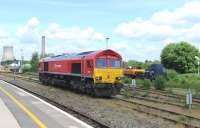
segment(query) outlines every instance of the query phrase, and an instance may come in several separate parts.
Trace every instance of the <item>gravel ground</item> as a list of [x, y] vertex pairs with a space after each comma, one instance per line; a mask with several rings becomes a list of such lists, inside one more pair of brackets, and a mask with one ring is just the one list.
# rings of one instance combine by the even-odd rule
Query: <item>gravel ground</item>
[[36, 92], [53, 100], [58, 102], [63, 105], [72, 107], [72, 108], [88, 115], [94, 119], [98, 120], [106, 124], [112, 128], [171, 128], [180, 127], [177, 125], [172, 123], [165, 120], [132, 110], [130, 105], [128, 108], [123, 106], [124, 102], [119, 101], [114, 99], [94, 98], [86, 95], [84, 94], [78, 94], [65, 89], [42, 85], [17, 78], [16, 81], [12, 81], [14, 79], [7, 76], [0, 75], [0, 79], [2, 79], [8, 81], [13, 82], [18, 85], [26, 88]]

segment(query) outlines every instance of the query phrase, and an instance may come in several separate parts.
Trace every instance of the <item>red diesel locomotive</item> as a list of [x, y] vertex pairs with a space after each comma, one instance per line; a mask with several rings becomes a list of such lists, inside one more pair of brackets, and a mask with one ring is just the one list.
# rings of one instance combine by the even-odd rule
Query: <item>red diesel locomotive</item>
[[40, 81], [44, 84], [61, 85], [66, 86], [74, 90], [85, 92], [92, 95], [101, 96], [108, 96], [108, 97], [113, 95], [118, 94], [122, 86], [121, 81], [121, 77], [123, 76], [122, 61], [122, 57], [116, 52], [112, 50], [108, 49], [109, 50], [94, 51], [84, 52], [77, 54], [66, 54], [50, 57], [44, 58], [40, 60], [39, 73], [39, 77]]

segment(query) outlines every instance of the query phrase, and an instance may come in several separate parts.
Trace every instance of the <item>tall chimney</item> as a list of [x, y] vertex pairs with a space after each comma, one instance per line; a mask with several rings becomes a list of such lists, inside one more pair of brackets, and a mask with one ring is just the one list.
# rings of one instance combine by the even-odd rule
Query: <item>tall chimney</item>
[[45, 36], [42, 36], [42, 41], [41, 54], [41, 58], [44, 58], [45, 56]]

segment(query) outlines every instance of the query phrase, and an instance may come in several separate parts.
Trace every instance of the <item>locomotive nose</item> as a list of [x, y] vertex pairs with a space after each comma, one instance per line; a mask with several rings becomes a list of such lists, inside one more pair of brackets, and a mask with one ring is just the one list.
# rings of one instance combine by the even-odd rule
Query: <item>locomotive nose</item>
[[110, 71], [108, 71], [107, 74], [107, 79], [110, 79]]
[[110, 69], [106, 68], [108, 69], [95, 69], [94, 72], [94, 77], [97, 78], [99, 76], [101, 76], [101, 80], [99, 80], [95, 79], [95, 83], [109, 83], [113, 84], [118, 82], [120, 81], [119, 77], [120, 79], [123, 75], [123, 73], [122, 69]]

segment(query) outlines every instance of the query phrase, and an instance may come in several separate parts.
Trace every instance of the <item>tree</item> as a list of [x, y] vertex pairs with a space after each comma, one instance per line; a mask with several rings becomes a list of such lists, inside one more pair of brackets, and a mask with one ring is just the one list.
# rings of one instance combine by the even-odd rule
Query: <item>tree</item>
[[161, 62], [164, 66], [164, 67], [169, 69], [173, 69], [180, 73], [185, 73], [194, 72], [196, 68], [197, 64], [194, 57], [197, 56], [199, 56], [199, 50], [197, 48], [190, 44], [186, 42], [181, 42], [177, 43], [173, 43], [169, 44], [162, 50], [161, 55]]
[[32, 54], [32, 58], [30, 64], [31, 62], [31, 71], [36, 72], [38, 71], [39, 65], [39, 57], [37, 52], [36, 52]]
[[160, 61], [156, 60], [152, 61], [150, 60], [145, 60], [145, 62], [142, 62], [134, 60], [130, 60], [128, 61], [126, 66], [140, 67], [146, 69], [149, 67], [153, 64], [160, 64]]
[[144, 67], [145, 69], [148, 68], [153, 64], [159, 64], [162, 63], [158, 60], [150, 61], [152, 60], [145, 60]]
[[41, 56], [43, 55], [40, 55], [40, 59], [43, 58], [50, 57], [50, 56], [54, 56], [56, 54], [52, 53], [45, 53], [44, 57]]
[[134, 60], [130, 60], [127, 62], [127, 66], [139, 67], [143, 67], [144, 65], [144, 63], [139, 61]]

